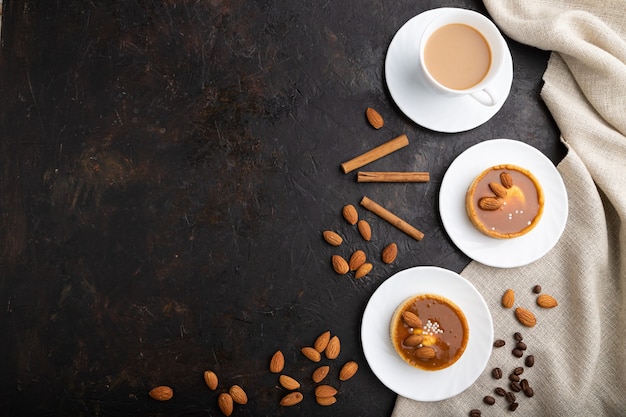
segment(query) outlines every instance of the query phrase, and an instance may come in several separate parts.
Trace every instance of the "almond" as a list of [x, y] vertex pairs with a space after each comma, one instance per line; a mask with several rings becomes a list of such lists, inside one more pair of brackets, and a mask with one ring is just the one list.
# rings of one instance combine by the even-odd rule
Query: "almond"
[[362, 278], [368, 274], [372, 270], [373, 266], [371, 263], [365, 263], [359, 267], [356, 271], [355, 274], [355, 278], [359, 279]]
[[421, 328], [422, 324], [422, 322], [416, 314], [412, 312], [407, 310], [402, 313], [402, 317], [405, 324], [410, 327], [413, 328]]
[[243, 389], [238, 385], [232, 385], [229, 390], [229, 393], [235, 403], [242, 405], [244, 405], [248, 402], [248, 398], [247, 395]]
[[543, 308], [553, 308], [557, 306], [558, 306], [558, 304], [557, 300], [553, 297], [547, 294], [542, 294], [538, 296], [536, 301], [539, 306]]
[[353, 225], [357, 223], [358, 219], [358, 214], [356, 208], [352, 205], [348, 204], [350, 205], [345, 205], [342, 210], [342, 214], [344, 218], [349, 224]]
[[506, 197], [507, 193], [507, 188], [500, 184], [495, 182], [491, 182], [490, 184], [489, 182], [489, 187], [491, 190], [497, 197], [502, 198]]
[[489, 211], [493, 211], [499, 209], [502, 205], [503, 201], [501, 199], [492, 197], [484, 197], [480, 199], [479, 198], [478, 205], [481, 209]]
[[330, 367], [325, 365], [326, 366], [321, 366], [316, 369], [312, 374], [312, 378], [315, 383], [318, 383], [322, 381], [327, 375], [329, 373]]
[[384, 248], [381, 254], [381, 260], [386, 264], [390, 264], [394, 262], [396, 258], [398, 253], [398, 249], [396, 244], [395, 243], [391, 243]]
[[332, 397], [336, 395], [337, 394], [337, 390], [333, 387], [329, 385], [320, 385], [316, 387], [315, 392], [315, 396], [323, 398], [328, 397]]
[[218, 385], [218, 378], [216, 374], [212, 371], [208, 370], [204, 372], [204, 379], [207, 386], [212, 390], [216, 390]]
[[303, 397], [302, 393], [298, 392], [291, 392], [282, 398], [280, 402], [280, 405], [286, 407], [293, 406], [301, 402], [303, 398]]
[[500, 175], [500, 179], [501, 183], [505, 188], [509, 189], [513, 186], [513, 182], [512, 178], [510, 174], [506, 172], [502, 172]]
[[301, 386], [299, 382], [295, 379], [287, 375], [282, 374], [284, 375], [280, 375], [279, 380], [280, 385], [284, 388], [291, 391], [298, 389]]
[[284, 361], [284, 356], [280, 350], [277, 350], [273, 355], [270, 362], [270, 371], [273, 373], [279, 373], [283, 370], [285, 362]]
[[158, 386], [149, 391], [149, 396], [152, 398], [159, 401], [166, 401], [170, 400], [173, 396], [173, 389], [168, 386]]
[[316, 397], [316, 401], [319, 405], [324, 406], [329, 406], [337, 402], [336, 397], [332, 396], [330, 397]]
[[341, 381], [345, 381], [353, 377], [356, 373], [358, 369], [358, 365], [357, 362], [353, 361], [349, 361], [344, 364], [340, 371], [339, 378]]
[[333, 246], [338, 246], [342, 244], [343, 240], [343, 238], [337, 233], [333, 231], [327, 230], [323, 232], [323, 237], [326, 242]]
[[535, 326], [536, 322], [536, 318], [532, 312], [524, 308], [520, 307], [518, 307], [515, 311], [515, 315], [519, 322], [523, 325], [527, 327], [531, 327]]
[[366, 220], [359, 220], [357, 224], [357, 227], [360, 234], [365, 241], [370, 241], [372, 236], [371, 228], [369, 224]]
[[362, 250], [358, 250], [354, 252], [350, 258], [349, 262], [349, 266], [350, 270], [354, 271], [358, 269], [359, 267], [365, 263], [366, 259], [366, 255], [364, 251]]
[[370, 107], [369, 106], [366, 110], [366, 117], [371, 126], [375, 128], [375, 129], [379, 129], [383, 127], [384, 125], [384, 120], [380, 113], [374, 109]]
[[435, 349], [429, 346], [424, 346], [420, 348], [418, 348], [415, 352], [415, 356], [419, 359], [431, 359], [435, 357]]
[[325, 350], [325, 354], [328, 359], [335, 359], [339, 356], [341, 349], [340, 338], [339, 340], [338, 336], [333, 336], [329, 341], [329, 342]]
[[423, 342], [424, 337], [420, 334], [411, 334], [404, 339], [403, 344], [410, 347], [415, 347], [419, 345]]
[[325, 331], [317, 337], [314, 343], [313, 347], [319, 352], [323, 352], [326, 348], [330, 339], [331, 333], [330, 331]]
[[321, 359], [321, 354], [315, 348], [311, 347], [304, 347], [300, 350], [305, 357], [314, 362], [319, 362]]
[[344, 258], [339, 255], [333, 255], [331, 259], [332, 264], [334, 271], [338, 274], [343, 275], [349, 272], [350, 268], [348, 263]]
[[513, 307], [515, 300], [515, 294], [513, 290], [511, 289], [507, 289], [504, 293], [501, 299], [501, 303], [504, 308], [509, 309]]
[[219, 408], [225, 416], [229, 416], [232, 414], [233, 410], [233, 399], [230, 394], [226, 393], [221, 393], [218, 398], [218, 406]]

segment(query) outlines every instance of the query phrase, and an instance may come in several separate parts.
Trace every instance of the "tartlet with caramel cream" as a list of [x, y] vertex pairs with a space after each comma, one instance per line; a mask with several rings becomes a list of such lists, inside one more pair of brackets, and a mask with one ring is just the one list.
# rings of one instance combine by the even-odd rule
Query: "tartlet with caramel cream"
[[468, 217], [474, 226], [482, 233], [493, 238], [508, 239], [521, 236], [531, 231], [539, 222], [543, 212], [545, 200], [543, 190], [538, 180], [529, 170], [512, 164], [503, 164], [490, 167], [475, 178], [467, 190], [465, 204]]
[[391, 339], [395, 350], [404, 361], [416, 368], [429, 371], [441, 370], [454, 364], [462, 355], [466, 348], [469, 337], [469, 330], [465, 316], [459, 307], [447, 298], [434, 294], [420, 294], [407, 299], [397, 307], [392, 318], [390, 326]]

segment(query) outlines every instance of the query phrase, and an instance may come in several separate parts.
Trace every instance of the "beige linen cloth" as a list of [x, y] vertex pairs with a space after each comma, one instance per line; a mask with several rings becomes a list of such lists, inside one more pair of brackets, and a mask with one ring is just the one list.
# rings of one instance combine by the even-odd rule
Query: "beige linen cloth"
[[[560, 128], [562, 140], [568, 147], [568, 154], [558, 166], [568, 191], [569, 215], [565, 231], [557, 245], [543, 258], [527, 266], [511, 269], [496, 269], [473, 262], [461, 273], [483, 293], [493, 316], [495, 337], [504, 339], [508, 345], [493, 351], [486, 369], [475, 384], [459, 395], [443, 401], [422, 404], [399, 396], [392, 416], [468, 416], [471, 409], [480, 409], [483, 416], [510, 415], [539, 416], [626, 416], [626, 186], [626, 2], [622, 0], [531, 0], [518, 1], [484, 0], [490, 15], [503, 32], [520, 42], [553, 51], [544, 78], [545, 83], [541, 95]], [[517, 393], [519, 406], [515, 412], [508, 411], [506, 401], [493, 393], [496, 386], [508, 387], [507, 374], [522, 362], [511, 354], [512, 334], [520, 330], [537, 363], [523, 373], [536, 393], [531, 399]], [[506, 288], [513, 288], [517, 294], [516, 305], [529, 306], [539, 321], [533, 329], [524, 328], [515, 321], [512, 311], [500, 307], [500, 297]], [[537, 308], [531, 287], [541, 283], [544, 292], [555, 295], [560, 305], [551, 311]], [[505, 377], [497, 382], [489, 373], [495, 366], [503, 368]], [[496, 404], [489, 406], [481, 401], [486, 394], [496, 398]]]

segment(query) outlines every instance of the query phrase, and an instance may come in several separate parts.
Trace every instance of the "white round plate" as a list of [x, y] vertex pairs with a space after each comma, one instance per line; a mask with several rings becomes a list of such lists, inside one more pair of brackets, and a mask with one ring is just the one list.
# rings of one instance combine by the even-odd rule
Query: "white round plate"
[[[438, 401], [457, 395], [473, 384], [483, 371], [491, 354], [494, 333], [492, 318], [486, 303], [480, 294], [470, 282], [454, 272], [436, 267], [423, 266], [407, 269], [397, 273], [382, 283], [369, 300], [363, 315], [361, 333], [362, 343], [365, 356], [370, 367], [379, 380], [390, 389], [400, 395], [418, 401]], [[469, 332], [468, 344], [462, 356], [450, 367], [437, 371], [427, 371], [416, 368], [405, 362], [396, 352], [391, 342], [390, 331], [391, 320], [396, 308], [407, 298], [424, 293], [438, 294], [451, 300], [463, 311], [468, 322]]]
[[[557, 243], [566, 225], [568, 214], [568, 203], [567, 192], [561, 176], [551, 161], [537, 149], [523, 142], [507, 139], [495, 139], [482, 142], [471, 147], [456, 158], [445, 173], [439, 193], [439, 209], [444, 228], [456, 246], [469, 257], [483, 264], [496, 267], [509, 268], [528, 264], [542, 257]], [[544, 211], [541, 219], [534, 229], [522, 236], [511, 239], [499, 239], [488, 237], [476, 229], [468, 218], [465, 207], [466, 192], [474, 178], [484, 170], [492, 166], [506, 163], [518, 165], [533, 173], [542, 187], [545, 195]]]
[[388, 48], [385, 64], [385, 74], [386, 82], [393, 100], [404, 114], [416, 123], [431, 130], [447, 133], [455, 133], [470, 130], [481, 125], [491, 119], [502, 107], [510, 91], [513, 77], [513, 65], [510, 51], [506, 54], [504, 66], [499, 76], [494, 83], [493, 88], [501, 98], [499, 103], [493, 106], [485, 106], [480, 104], [474, 99], [468, 96], [454, 97], [447, 97], [433, 92], [421, 78], [419, 68], [419, 44], [421, 36], [427, 24], [445, 8], [439, 8], [424, 12], [412, 18], [403, 25], [394, 36]]

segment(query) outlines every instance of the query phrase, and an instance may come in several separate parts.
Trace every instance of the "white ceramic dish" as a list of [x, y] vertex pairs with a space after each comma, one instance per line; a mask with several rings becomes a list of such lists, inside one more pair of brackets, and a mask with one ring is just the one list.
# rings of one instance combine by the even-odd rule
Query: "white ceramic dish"
[[[469, 148], [456, 158], [446, 172], [442, 181], [439, 196], [439, 210], [444, 228], [456, 246], [469, 257], [486, 265], [505, 268], [515, 267], [528, 264], [542, 257], [558, 242], [567, 222], [568, 212], [568, 203], [567, 192], [559, 172], [549, 159], [537, 149], [523, 142], [507, 139], [495, 139], [482, 142]], [[467, 190], [474, 178], [484, 170], [494, 165], [508, 163], [518, 165], [533, 173], [543, 188], [545, 199], [544, 211], [541, 219], [535, 228], [525, 235], [511, 239], [496, 239], [484, 235], [473, 226], [467, 215], [465, 207], [465, 198]]]
[[447, 97], [433, 92], [425, 83], [420, 74], [419, 40], [429, 21], [445, 8], [440, 8], [424, 12], [414, 17], [408, 21], [397, 31], [388, 48], [385, 64], [385, 79], [393, 100], [404, 114], [416, 123], [431, 130], [448, 133], [455, 133], [470, 130], [483, 124], [492, 118], [502, 107], [510, 91], [513, 77], [513, 66], [511, 54], [507, 51], [503, 68], [493, 84], [493, 89], [500, 96], [500, 100], [495, 106], [484, 106], [469, 96], [455, 97]]
[[[457, 395], [473, 384], [483, 371], [491, 354], [493, 339], [493, 325], [492, 318], [486, 303], [480, 294], [470, 282], [454, 272], [442, 268], [425, 266], [411, 268], [397, 273], [383, 282], [370, 299], [363, 314], [361, 334], [364, 353], [369, 366], [382, 383], [397, 394], [419, 401], [438, 401]], [[439, 294], [453, 301], [464, 313], [468, 322], [469, 332], [468, 344], [462, 356], [450, 367], [437, 371], [427, 371], [418, 369], [403, 361], [394, 349], [390, 335], [390, 323], [395, 310], [406, 298], [423, 293]]]

